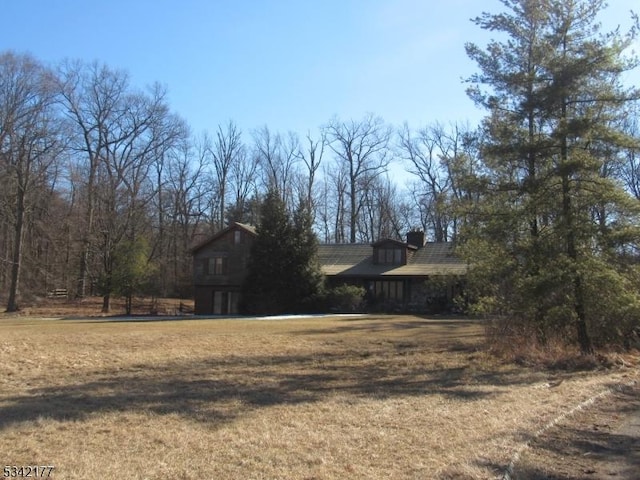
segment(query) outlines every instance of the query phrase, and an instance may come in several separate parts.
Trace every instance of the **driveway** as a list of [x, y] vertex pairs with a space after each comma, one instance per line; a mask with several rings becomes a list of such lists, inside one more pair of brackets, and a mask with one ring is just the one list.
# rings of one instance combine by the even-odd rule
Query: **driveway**
[[635, 381], [601, 398], [589, 407], [566, 419], [534, 440], [522, 456], [515, 468], [512, 478], [522, 480], [582, 480], [586, 479], [603, 480], [640, 480], [640, 382]]

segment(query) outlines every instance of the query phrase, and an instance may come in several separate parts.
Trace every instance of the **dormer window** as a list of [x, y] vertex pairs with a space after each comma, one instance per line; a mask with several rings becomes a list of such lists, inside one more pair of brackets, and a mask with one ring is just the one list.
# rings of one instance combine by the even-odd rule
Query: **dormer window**
[[377, 264], [397, 265], [402, 264], [402, 249], [395, 247], [388, 247], [384, 248], [380, 246], [377, 250]]

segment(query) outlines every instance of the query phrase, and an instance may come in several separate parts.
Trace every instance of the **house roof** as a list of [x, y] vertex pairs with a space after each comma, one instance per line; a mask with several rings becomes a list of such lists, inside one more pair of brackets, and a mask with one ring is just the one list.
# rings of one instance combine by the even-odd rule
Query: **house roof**
[[[318, 258], [322, 271], [325, 275], [347, 277], [390, 276], [408, 277], [446, 275], [462, 275], [467, 273], [467, 266], [464, 261], [454, 254], [454, 244], [450, 242], [429, 242], [420, 248], [395, 240], [383, 239], [372, 244], [357, 243], [351, 244], [319, 244], [318, 249]], [[374, 247], [383, 247], [386, 243], [407, 248], [407, 263], [403, 265], [376, 264], [373, 260]], [[233, 230], [241, 229], [254, 236], [258, 235], [255, 226], [234, 222], [233, 224], [194, 246], [191, 250], [193, 254]]]
[[239, 227], [253, 235], [257, 235], [256, 227], [252, 225], [242, 223], [238, 222], [234, 222], [234, 226], [235, 225]]
[[446, 275], [459, 275], [467, 273], [467, 265], [453, 253], [454, 244], [450, 242], [443, 242], [439, 243], [427, 243], [421, 248], [413, 252], [409, 252], [406, 265], [392, 265], [374, 264], [373, 259], [373, 247], [369, 244], [323, 244], [318, 247], [319, 261], [324, 274], [330, 276], [356, 277], [377, 276], [423, 276]]
[[219, 238], [231, 231], [236, 229], [240, 229], [245, 231], [254, 236], [256, 236], [256, 229], [254, 226], [238, 222], [234, 222], [234, 223], [222, 230], [207, 238], [203, 241], [197, 244], [191, 248], [191, 254], [195, 253], [204, 247], [215, 241]]
[[386, 245], [390, 245], [407, 248], [413, 249], [417, 249], [418, 247], [411, 245], [409, 245], [399, 240], [391, 239], [382, 239], [370, 245], [374, 246], [372, 247], [377, 247]]

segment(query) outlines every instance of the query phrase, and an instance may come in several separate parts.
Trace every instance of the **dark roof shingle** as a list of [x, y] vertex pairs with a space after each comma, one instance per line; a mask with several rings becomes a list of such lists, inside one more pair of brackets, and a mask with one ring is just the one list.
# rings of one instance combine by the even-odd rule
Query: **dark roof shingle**
[[318, 252], [319, 260], [323, 273], [330, 276], [422, 276], [445, 275], [457, 275], [466, 274], [467, 266], [462, 259], [454, 255], [453, 249], [454, 245], [450, 242], [428, 243], [421, 248], [409, 254], [407, 265], [387, 265], [373, 264], [373, 247], [369, 244], [325, 244], [319, 245]]

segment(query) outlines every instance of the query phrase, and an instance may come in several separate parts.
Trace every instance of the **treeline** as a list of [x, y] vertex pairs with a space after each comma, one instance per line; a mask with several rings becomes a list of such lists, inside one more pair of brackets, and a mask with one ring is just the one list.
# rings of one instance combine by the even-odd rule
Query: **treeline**
[[[142, 91], [132, 86], [126, 73], [97, 63], [67, 62], [48, 68], [30, 56], [8, 52], [0, 55], [0, 286], [9, 310], [16, 310], [20, 296], [44, 295], [48, 289], [64, 287], [77, 296], [100, 292], [108, 310], [110, 294], [131, 290], [138, 271], [146, 271], [145, 289], [158, 295], [189, 296], [191, 285], [190, 245], [199, 237], [211, 234], [233, 221], [256, 224], [265, 191], [278, 191], [289, 212], [305, 204], [320, 242], [370, 242], [382, 237], [401, 238], [409, 228], [422, 227], [431, 241], [456, 241], [471, 266], [466, 301], [473, 311], [503, 318], [544, 343], [550, 335], [561, 335], [591, 352], [594, 342], [621, 342], [640, 326], [638, 247], [640, 243], [640, 128], [638, 121], [640, 91], [622, 82], [626, 73], [638, 67], [638, 58], [627, 52], [637, 39], [638, 17], [629, 33], [599, 31], [598, 15], [605, 6], [603, 0], [547, 1], [509, 0], [502, 14], [486, 14], [474, 20], [477, 26], [502, 36], [485, 47], [466, 45], [468, 56], [478, 64], [479, 73], [468, 79], [468, 95], [488, 114], [479, 125], [429, 123], [424, 128], [394, 127], [372, 114], [360, 119], [331, 118], [314, 133], [274, 132], [266, 126], [243, 133], [232, 120], [213, 131], [193, 136], [186, 122], [170, 110], [165, 90], [156, 85]], [[412, 180], [400, 188], [388, 175], [392, 165], [405, 167]]]
[[[269, 186], [282, 193], [284, 202], [291, 211], [302, 201], [311, 207], [314, 230], [323, 242], [371, 242], [383, 237], [401, 238], [410, 227], [423, 227], [436, 240], [452, 239], [456, 236], [457, 220], [448, 200], [462, 194], [457, 178], [470, 158], [478, 159], [478, 143], [474, 131], [454, 125], [448, 130], [438, 124], [416, 132], [405, 126], [399, 131], [372, 114], [357, 120], [330, 119], [314, 133], [272, 132], [267, 126], [243, 133], [232, 120], [213, 131], [193, 135], [186, 121], [171, 110], [165, 89], [156, 84], [142, 91], [131, 84], [127, 73], [102, 64], [68, 61], [49, 67], [29, 55], [6, 52], [0, 56], [0, 291], [9, 311], [18, 310], [21, 299], [31, 300], [53, 289], [66, 289], [73, 298], [97, 293], [104, 296], [104, 310], [108, 312], [111, 294], [131, 291], [134, 271], [145, 271], [144, 290], [160, 296], [191, 296], [191, 244], [235, 221], [256, 224], [262, 199]], [[408, 191], [389, 180], [389, 168], [405, 161], [416, 177]]]

